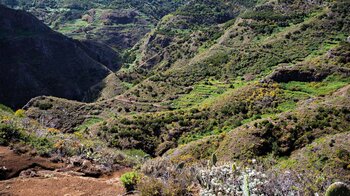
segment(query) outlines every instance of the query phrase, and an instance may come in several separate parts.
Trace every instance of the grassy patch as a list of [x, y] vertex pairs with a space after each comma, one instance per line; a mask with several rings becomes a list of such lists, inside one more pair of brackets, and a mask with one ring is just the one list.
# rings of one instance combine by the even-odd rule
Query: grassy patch
[[206, 132], [192, 133], [187, 135], [183, 135], [179, 138], [178, 143], [179, 144], [187, 144], [193, 141], [196, 141], [204, 138], [208, 136], [214, 135], [214, 131], [210, 131], [212, 132]]
[[329, 39], [325, 41], [320, 45], [319, 49], [312, 52], [309, 56], [304, 59], [306, 60], [311, 59], [313, 58], [327, 53], [327, 51], [328, 51], [339, 46], [341, 42], [341, 41], [346, 39], [346, 35], [344, 34], [337, 34], [336, 36], [332, 37]]
[[317, 96], [326, 95], [335, 91], [340, 88], [345, 86], [346, 85], [350, 82], [350, 78], [341, 78], [338, 76], [333, 75], [328, 77], [328, 78], [321, 82], [300, 82], [294, 81], [287, 83], [282, 83], [281, 85], [283, 89], [288, 91], [287, 92], [291, 95], [302, 96], [306, 94], [310, 95], [311, 96]]
[[84, 123], [74, 129], [77, 131], [82, 131], [89, 128], [89, 127], [102, 121], [102, 119], [101, 118], [93, 117], [94, 118], [90, 118], [84, 121]]
[[282, 112], [291, 111], [289, 110], [294, 110], [297, 106], [296, 102], [292, 100], [290, 100], [285, 102], [284, 102], [278, 105], [277, 109]]
[[189, 93], [177, 99], [172, 103], [174, 108], [180, 108], [196, 106], [200, 106], [204, 107], [210, 105], [214, 102], [219, 98], [232, 90], [237, 88], [241, 88], [249, 83], [243, 81], [239, 79], [229, 82], [224, 82], [211, 78], [199, 84], [194, 86], [192, 91]]
[[123, 154], [124, 153], [129, 156], [137, 158], [143, 158], [149, 155], [143, 151], [139, 149], [129, 149], [127, 150], [123, 150]]
[[87, 27], [89, 24], [87, 22], [80, 19], [75, 20], [71, 21], [70, 21], [66, 23], [62, 26], [60, 27], [59, 31], [62, 33], [71, 33], [76, 30], [82, 28]]
[[129, 89], [133, 87], [134, 85], [134, 84], [126, 82], [121, 83], [124, 84], [122, 85], [128, 88], [126, 89]]
[[283, 158], [279, 158], [278, 163], [279, 161], [278, 168], [283, 169], [287, 169], [291, 168], [297, 164], [297, 161], [294, 159], [289, 159], [286, 157], [281, 157]]
[[211, 83], [210, 81], [202, 84], [196, 85], [190, 93], [183, 96], [173, 102], [173, 107], [178, 108], [189, 107], [197, 105], [201, 103], [205, 100], [211, 98], [216, 97], [221, 94], [222, 94], [227, 90], [228, 86], [229, 85], [224, 85], [221, 83]]

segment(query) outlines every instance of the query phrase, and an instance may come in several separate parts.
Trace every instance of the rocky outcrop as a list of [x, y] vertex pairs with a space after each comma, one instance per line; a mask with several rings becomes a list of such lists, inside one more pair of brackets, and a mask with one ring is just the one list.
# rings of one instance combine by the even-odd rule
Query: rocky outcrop
[[297, 66], [289, 67], [283, 66], [277, 69], [269, 76], [264, 80], [267, 81], [271, 81], [281, 83], [285, 83], [293, 81], [306, 82], [319, 82], [326, 78], [326, 77], [335, 73], [348, 77], [350, 76], [350, 71], [348, 68], [333, 66], [315, 67], [317, 66], [305, 66], [299, 65], [301, 66]]
[[325, 70], [321, 71], [314, 69], [310, 69], [304, 70], [293, 68], [282, 68], [277, 70], [268, 78], [274, 81], [279, 83], [282, 82], [287, 82], [294, 81], [307, 82], [320, 81], [324, 79], [330, 74], [330, 70]]

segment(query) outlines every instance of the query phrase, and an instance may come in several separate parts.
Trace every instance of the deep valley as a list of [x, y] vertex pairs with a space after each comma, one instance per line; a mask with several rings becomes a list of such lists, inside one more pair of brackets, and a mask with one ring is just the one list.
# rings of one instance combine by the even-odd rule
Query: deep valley
[[46, 1], [0, 0], [0, 115], [0, 195], [139, 195], [152, 196], [199, 195], [203, 196], [222, 195], [309, 195], [346, 196], [350, 193], [350, 2], [346, 0], [107, 0], [52, 0]]

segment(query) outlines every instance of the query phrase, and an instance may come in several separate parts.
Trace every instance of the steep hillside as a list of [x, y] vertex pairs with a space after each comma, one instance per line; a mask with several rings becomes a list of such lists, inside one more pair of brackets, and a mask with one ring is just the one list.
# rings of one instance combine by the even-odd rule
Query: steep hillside
[[146, 1], [134, 0], [128, 1], [124, 0], [104, 1], [96, 1], [98, 0], [86, 1], [82, 0], [78, 1], [63, 0], [37, 1], [17, 0], [19, 1], [3, 1], [2, 3], [15, 8], [23, 9], [30, 12], [36, 16], [54, 29], [76, 39], [85, 40], [90, 40], [102, 42], [117, 50], [122, 51], [129, 49], [141, 39], [144, 35], [150, 31], [163, 16], [175, 10], [186, 1], [150, 0]]
[[[154, 38], [135, 56], [140, 56], [134, 66], [148, 69], [153, 66], [155, 71], [135, 71], [139, 73], [146, 73], [147, 77], [142, 83], [129, 90], [125, 95], [130, 98], [142, 101], [168, 102], [187, 93], [183, 92], [190, 87], [194, 88], [200, 81], [205, 81], [212, 77], [229, 83], [239, 77], [243, 77], [249, 80], [266, 75], [277, 66], [292, 65], [315, 53], [321, 53], [329, 47], [335, 46], [342, 41], [346, 40], [346, 34], [349, 30], [346, 21], [348, 17], [344, 11], [344, 6], [341, 2], [338, 7], [325, 7], [328, 2], [317, 3], [312, 1], [308, 2], [267, 3], [254, 8], [257, 12], [247, 11], [235, 20], [227, 22], [227, 29], [215, 30], [220, 34], [206, 35], [213, 41], [205, 42], [197, 40], [195, 43], [205, 44], [197, 49], [192, 53], [185, 52], [186, 56], [181, 54], [188, 44], [182, 42], [176, 43], [164, 48], [162, 44], [166, 43], [170, 44], [171, 36], [167, 35], [157, 36], [168, 42], [162, 42]], [[151, 55], [144, 55], [157, 48], [162, 52], [166, 51], [165, 55], [159, 55], [153, 51]], [[153, 96], [146, 88], [151, 85], [157, 92], [157, 96]], [[280, 13], [282, 6], [286, 13]], [[276, 15], [272, 18], [266, 18], [272, 14]], [[300, 6], [300, 9], [294, 9], [293, 6]], [[181, 55], [174, 57], [172, 53]], [[147, 56], [150, 60], [142, 60]]]
[[[101, 46], [91, 43], [87, 45], [73, 40], [53, 31], [33, 16], [22, 11], [16, 11], [0, 6], [0, 69], [1, 73], [0, 86], [1, 91], [7, 93], [1, 93], [0, 98], [1, 102], [14, 108], [18, 108], [22, 106], [32, 98], [41, 95], [52, 95], [77, 100], [82, 100], [86, 92], [94, 85], [100, 82], [108, 75], [110, 71], [107, 66], [114, 70], [118, 69], [118, 60], [115, 52], [107, 47]], [[94, 51], [90, 50], [94, 44], [96, 49]], [[104, 59], [109, 59], [107, 63]], [[101, 64], [106, 62], [106, 66]]]
[[[42, 156], [49, 156], [52, 160], [66, 163], [59, 173], [76, 172], [80, 175], [100, 178], [124, 167], [134, 169], [120, 178], [129, 193], [144, 195], [228, 195], [322, 195], [338, 186], [349, 193], [350, 159], [349, 139], [350, 123], [350, 17], [348, 10], [350, 2], [346, 0], [261, 0], [257, 1], [231, 0], [150, 0], [144, 1], [134, 0], [82, 1], [52, 0], [27, 4], [23, 1], [18, 5], [41, 17], [47, 23], [58, 22], [50, 26], [82, 41], [67, 40], [108, 71], [108, 75], [90, 88], [83, 100], [93, 102], [87, 103], [49, 96], [42, 96], [31, 99], [22, 109], [15, 112], [0, 104], [0, 145], [11, 145], [15, 151], [27, 153], [33, 151]], [[8, 55], [20, 56], [24, 54], [11, 51]], [[83, 25], [86, 29], [72, 34]], [[128, 40], [119, 34], [128, 33]], [[113, 55], [117, 49], [122, 55]], [[35, 174], [41, 176], [40, 168]], [[121, 66], [112, 66], [119, 61]]]

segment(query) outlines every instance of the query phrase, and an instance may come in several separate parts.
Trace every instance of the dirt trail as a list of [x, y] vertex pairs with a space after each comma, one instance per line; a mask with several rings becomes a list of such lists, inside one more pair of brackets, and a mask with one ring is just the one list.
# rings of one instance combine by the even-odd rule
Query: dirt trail
[[[72, 172], [58, 172], [53, 170], [63, 167], [65, 165], [52, 163], [47, 159], [39, 157], [33, 157], [27, 154], [21, 155], [16, 154], [8, 148], [0, 146], [0, 168], [7, 172], [7, 177], [12, 177], [12, 179], [0, 181], [0, 196], [78, 196], [106, 196], [112, 195], [114, 196], [123, 195], [125, 191], [119, 179], [122, 174], [130, 170], [131, 169], [124, 169], [114, 173], [109, 176], [104, 176], [100, 178], [82, 177], [78, 173]], [[17, 177], [21, 171], [33, 168], [36, 168], [35, 175], [23, 176]]]
[[111, 179], [99, 179], [84, 177], [65, 175], [67, 174], [59, 174], [56, 172], [47, 172], [45, 177], [23, 178], [15, 178], [10, 180], [4, 181], [0, 181], [0, 195], [17, 196], [84, 196], [110, 196], [108, 195], [114, 196], [123, 195], [125, 192], [120, 182], [119, 181], [119, 177], [115, 177]]
[[166, 109], [166, 107], [161, 105], [162, 104], [156, 103], [151, 103], [145, 102], [141, 102], [129, 99], [122, 96], [118, 96], [114, 98], [113, 99], [113, 100], [117, 100], [118, 101], [127, 103], [132, 104], [145, 105], [149, 105], [154, 107]]

